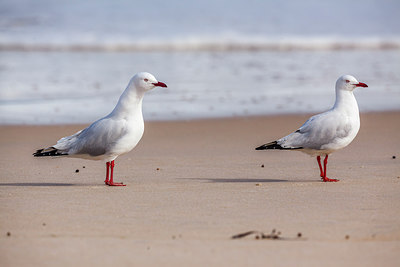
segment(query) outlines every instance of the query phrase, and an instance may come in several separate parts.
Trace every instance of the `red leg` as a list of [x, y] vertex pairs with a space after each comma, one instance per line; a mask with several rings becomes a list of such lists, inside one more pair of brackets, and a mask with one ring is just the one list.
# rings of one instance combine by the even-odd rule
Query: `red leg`
[[320, 177], [323, 178], [324, 176], [324, 172], [322, 168], [321, 161], [321, 157], [319, 156], [317, 156], [317, 159], [320, 171]]
[[126, 185], [122, 183], [118, 183], [113, 181], [113, 172], [115, 164], [114, 165], [114, 160], [110, 162], [111, 173], [110, 174], [110, 179], [108, 183], [106, 183], [110, 186], [126, 186]]
[[109, 174], [110, 162], [106, 162], [106, 180], [104, 181], [106, 185], [107, 184], [109, 183]]
[[340, 180], [336, 179], [331, 179], [327, 177], [326, 178], [327, 172], [327, 167], [328, 155], [326, 155], [324, 161], [324, 174], [322, 178], [323, 181], [326, 182], [337, 182]]

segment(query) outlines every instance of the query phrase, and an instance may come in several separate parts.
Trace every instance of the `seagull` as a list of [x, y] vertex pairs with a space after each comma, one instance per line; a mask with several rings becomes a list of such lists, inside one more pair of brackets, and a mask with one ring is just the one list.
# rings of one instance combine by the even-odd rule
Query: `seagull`
[[[297, 150], [303, 152], [312, 156], [316, 156], [320, 171], [321, 180], [325, 182], [337, 182], [337, 179], [331, 179], [327, 177], [327, 164], [329, 154], [335, 151], [343, 148], [350, 144], [356, 136], [360, 127], [360, 122], [358, 105], [353, 92], [356, 87], [369, 87], [364, 83], [358, 82], [356, 78], [350, 75], [342, 75], [336, 82], [336, 100], [334, 106], [329, 110], [311, 117], [298, 129], [294, 132], [280, 139], [263, 145], [256, 148], [256, 150], [278, 149], [281, 150]], [[321, 158], [324, 154], [325, 157], [323, 162], [324, 166], [322, 169]]]
[[142, 137], [144, 130], [144, 122], [142, 112], [142, 103], [145, 92], [157, 87], [168, 87], [165, 83], [158, 81], [152, 74], [145, 72], [141, 72], [133, 76], [128, 85], [120, 97], [118, 103], [110, 114], [96, 121], [86, 128], [70, 136], [64, 137], [57, 141], [57, 144], [47, 148], [38, 150], [32, 154], [36, 157], [51, 156], [62, 156], [87, 159], [96, 160], [104, 160], [106, 163], [106, 175], [105, 184], [111, 186], [125, 186], [125, 184], [114, 182], [113, 177], [114, 161], [118, 156], [129, 152], [136, 146]]

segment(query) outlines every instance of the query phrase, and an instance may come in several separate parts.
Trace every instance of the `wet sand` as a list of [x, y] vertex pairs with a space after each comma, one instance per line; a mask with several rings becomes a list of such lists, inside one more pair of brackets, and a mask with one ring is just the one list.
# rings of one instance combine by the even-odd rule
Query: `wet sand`
[[[127, 187], [109, 187], [104, 185], [105, 167], [104, 162], [59, 158], [53, 159], [35, 158], [31, 155], [36, 149], [53, 144], [61, 137], [81, 129], [84, 125], [52, 126], [0, 126], [0, 198], [0, 266], [399, 266], [400, 262], [400, 122], [400, 112], [362, 113], [360, 131], [352, 145], [330, 156], [328, 166], [328, 177], [341, 179], [338, 183], [319, 182], [317, 161], [302, 153], [287, 151], [254, 151], [255, 147], [289, 133], [304, 122], [308, 115], [273, 116], [266, 117], [173, 122], [147, 122], [143, 139], [136, 149], [116, 160], [115, 179], [126, 183]], [[230, 239], [233, 235], [252, 230], [269, 233], [274, 229], [281, 232], [278, 239], [257, 239], [252, 235], [239, 239]]]

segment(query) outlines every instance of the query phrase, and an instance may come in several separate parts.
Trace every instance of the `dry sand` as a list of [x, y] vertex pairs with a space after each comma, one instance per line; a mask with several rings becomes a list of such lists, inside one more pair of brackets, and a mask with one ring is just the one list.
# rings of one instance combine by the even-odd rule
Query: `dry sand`
[[[342, 179], [337, 183], [324, 183], [319, 181], [316, 160], [298, 152], [280, 151], [254, 151], [256, 146], [285, 135], [302, 124], [308, 116], [279, 116], [182, 122], [147, 122], [144, 138], [134, 151], [117, 159], [115, 172], [116, 180], [126, 182], [127, 187], [109, 187], [104, 185], [105, 163], [73, 159], [48, 159], [31, 157], [34, 150], [53, 143], [61, 137], [75, 132], [84, 126], [0, 126], [1, 165], [0, 174], [0, 266], [400, 266], [400, 112], [361, 114], [361, 132], [349, 147], [332, 155], [328, 167], [328, 177]], [[257, 239], [253, 236], [232, 240], [232, 235], [251, 230], [257, 230], [269, 233], [273, 229], [280, 231], [282, 240]]]

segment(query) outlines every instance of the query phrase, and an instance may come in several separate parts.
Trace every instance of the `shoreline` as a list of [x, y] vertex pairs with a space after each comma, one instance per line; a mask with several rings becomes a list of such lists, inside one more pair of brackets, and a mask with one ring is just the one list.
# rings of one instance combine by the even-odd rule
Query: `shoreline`
[[[249, 115], [227, 116], [215, 117], [199, 118], [177, 119], [167, 119], [163, 120], [159, 119], [148, 119], [144, 118], [145, 125], [148, 123], [168, 123], [191, 122], [195, 123], [198, 122], [217, 121], [242, 120], [265, 119], [279, 117], [303, 117], [307, 119], [312, 116], [330, 110], [328, 109], [319, 112], [295, 113], [287, 112], [289, 113], [260, 114], [262, 115]], [[9, 124], [5, 123], [0, 125], [0, 127], [20, 127], [18, 126], [27, 127], [40, 127], [63, 126], [67, 127], [72, 126], [72, 127], [77, 126], [85, 127], [103, 117], [99, 116], [98, 118], [90, 122], [86, 123], [57, 123], [31, 124], [27, 123], [13, 124]], [[391, 110], [368, 111], [360, 112], [360, 118], [364, 115], [368, 116], [372, 114], [393, 114], [400, 113], [400, 110], [390, 109]]]

